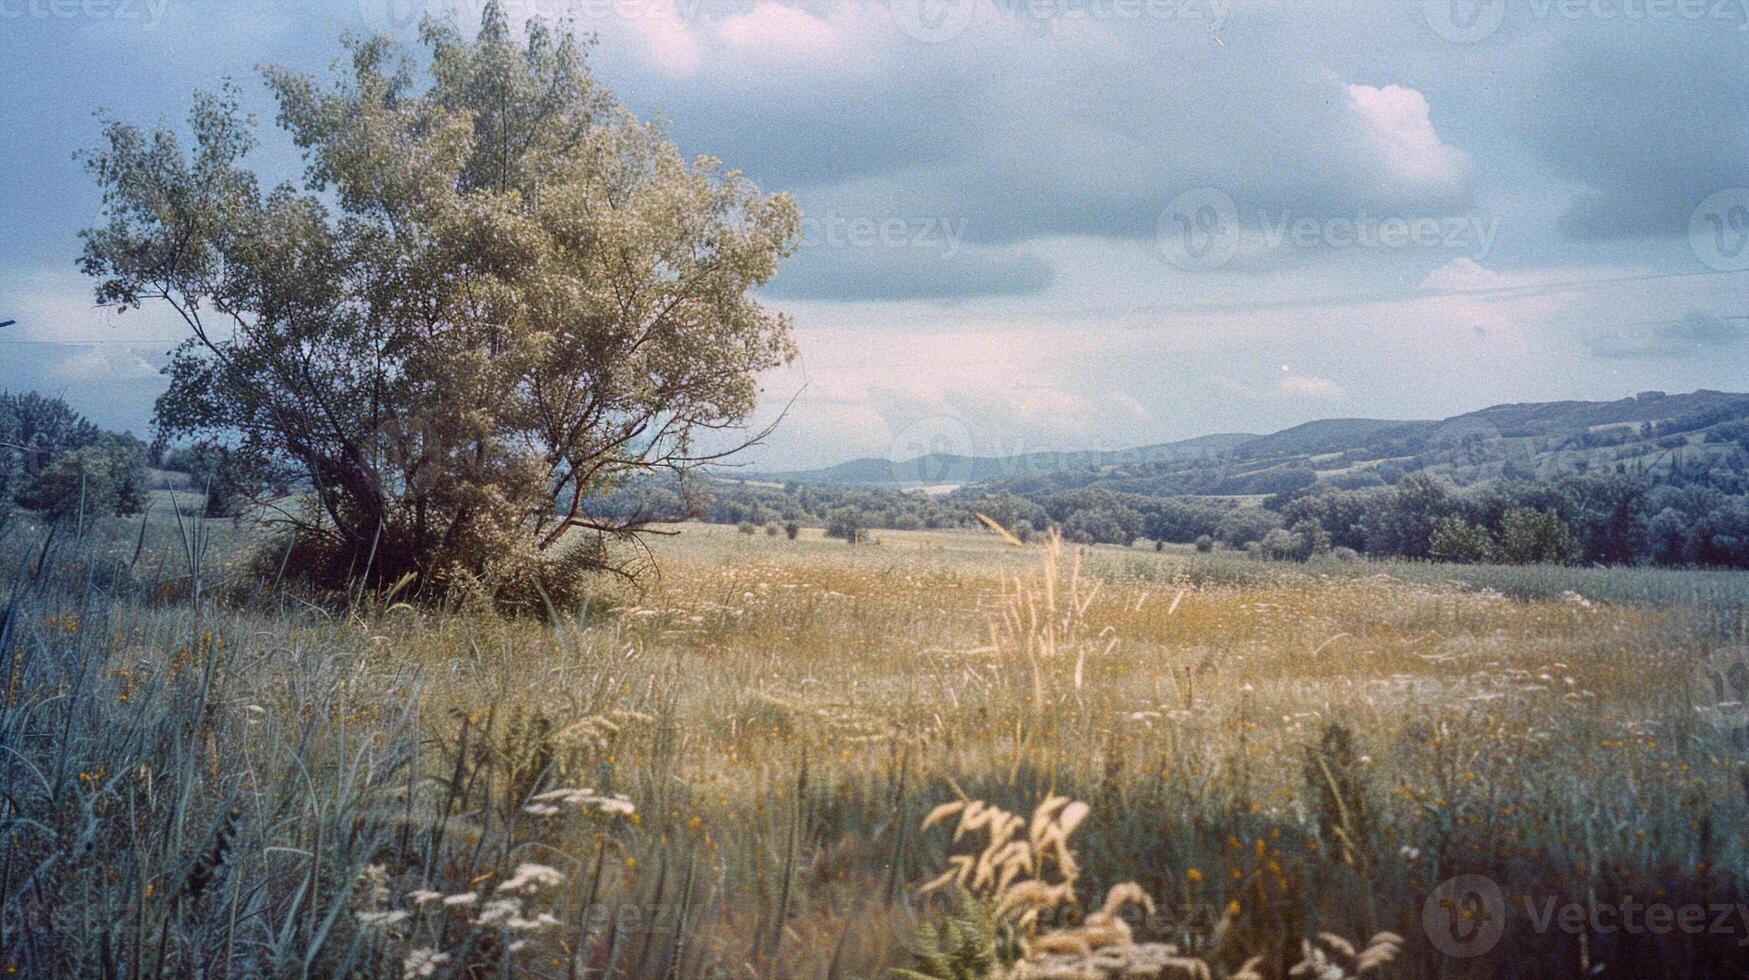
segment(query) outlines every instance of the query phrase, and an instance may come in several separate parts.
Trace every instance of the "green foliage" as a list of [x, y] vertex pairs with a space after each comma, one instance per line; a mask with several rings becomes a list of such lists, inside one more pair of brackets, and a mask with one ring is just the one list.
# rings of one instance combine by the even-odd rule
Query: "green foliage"
[[1001, 964], [998, 953], [998, 922], [991, 903], [966, 893], [960, 886], [955, 885], [951, 894], [955, 910], [935, 921], [924, 921], [918, 926], [911, 948], [912, 964], [910, 968], [895, 968], [889, 971], [892, 976], [913, 980], [989, 980]]
[[1465, 563], [1478, 563], [1492, 560], [1496, 552], [1494, 538], [1487, 528], [1472, 524], [1457, 515], [1439, 518], [1434, 524], [1429, 541], [1429, 556], [1438, 561]]
[[62, 520], [82, 515], [89, 517], [114, 514], [118, 501], [117, 485], [109, 456], [93, 446], [60, 454], [25, 486], [17, 497], [21, 506], [37, 511], [54, 520]]
[[1568, 527], [1553, 510], [1536, 510], [1516, 506], [1505, 511], [1501, 517], [1498, 553], [1500, 560], [1515, 564], [1548, 563], [1562, 562], [1569, 559], [1572, 547]]
[[2, 440], [16, 447], [13, 451], [21, 454], [20, 464], [26, 477], [40, 474], [61, 453], [85, 447], [100, 439], [101, 431], [60, 398], [26, 392], [17, 394], [0, 393], [0, 432], [9, 434]]
[[144, 447], [136, 440], [104, 434], [90, 445], [57, 455], [44, 469], [26, 482], [17, 495], [18, 504], [58, 520], [82, 515], [90, 517], [140, 513], [144, 506]]
[[414, 576], [413, 596], [440, 596], [462, 582], [510, 610], [535, 611], [575, 587], [577, 571], [610, 563], [603, 541], [637, 538], [658, 515], [609, 520], [589, 513], [586, 503], [639, 472], [688, 472], [728, 450], [695, 446], [696, 436], [744, 425], [758, 396], [757, 374], [793, 356], [788, 320], [752, 298], [799, 239], [799, 214], [787, 196], [769, 196], [707, 157], [689, 161], [657, 129], [636, 120], [589, 76], [580, 41], [534, 20], [518, 40], [501, 6], [491, 3], [473, 40], [448, 25], [428, 22], [420, 34], [431, 66], [423, 87], [386, 38], [354, 39], [332, 85], [276, 67], [264, 71], [280, 124], [305, 156], [305, 184], [264, 190], [246, 158], [257, 142], [235, 86], [198, 96], [189, 119], [191, 147], [174, 131], [110, 122], [87, 164], [105, 196], [102, 223], [86, 231], [82, 268], [98, 280], [98, 299], [125, 309], [169, 299], [186, 322], [189, 338], [176, 350], [155, 417], [165, 433], [231, 435], [246, 458], [298, 465], [319, 505], [298, 519], [304, 550], [331, 554], [308, 568], [382, 587]]
[[[185, 446], [179, 446], [164, 453], [163, 468], [188, 474], [195, 488], [205, 494], [204, 516], [218, 518], [239, 516], [254, 498], [267, 491], [272, 483], [259, 464], [227, 446], [208, 440]], [[283, 485], [272, 488], [280, 493], [284, 492]]]
[[841, 539], [851, 544], [856, 544], [862, 541], [865, 533], [861, 521], [861, 515], [852, 508], [839, 508], [829, 516], [825, 529], [827, 537]]
[[28, 393], [0, 396], [0, 509], [15, 503], [57, 519], [83, 514], [88, 517], [135, 514], [144, 509], [146, 501], [146, 446], [131, 435], [103, 432], [59, 399]]
[[1257, 544], [1257, 551], [1260, 556], [1270, 560], [1285, 561], [1305, 561], [1309, 553], [1305, 539], [1302, 535], [1283, 528], [1274, 528], [1264, 535]]

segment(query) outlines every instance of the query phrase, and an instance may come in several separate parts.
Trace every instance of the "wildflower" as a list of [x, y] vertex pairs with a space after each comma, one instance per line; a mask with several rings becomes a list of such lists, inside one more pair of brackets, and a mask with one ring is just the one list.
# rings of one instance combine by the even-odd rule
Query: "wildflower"
[[409, 918], [409, 913], [404, 910], [374, 910], [357, 912], [357, 918], [361, 926], [366, 928], [385, 929]]
[[502, 923], [511, 931], [520, 932], [534, 932], [562, 925], [558, 919], [549, 913], [543, 912], [531, 919], [515, 916], [511, 916]]
[[566, 879], [564, 874], [549, 866], [532, 863], [523, 863], [518, 866], [513, 877], [499, 885], [497, 891], [502, 892], [520, 892], [531, 893], [543, 887], [555, 887], [564, 883]]
[[521, 910], [520, 900], [512, 898], [492, 899], [484, 906], [475, 920], [477, 925], [486, 926], [495, 926], [506, 925], [512, 920], [520, 918]]
[[473, 891], [446, 896], [442, 900], [442, 904], [447, 907], [471, 906], [477, 903], [478, 897], [477, 893]]
[[438, 968], [448, 962], [450, 955], [428, 948], [417, 948], [408, 953], [403, 965], [403, 980], [412, 980], [416, 978], [433, 976]]
[[1190, 883], [1195, 884], [1201, 883], [1203, 879], [1203, 873], [1198, 869], [1193, 867], [1187, 870], [1186, 876]]
[[359, 871], [356, 879], [357, 883], [366, 896], [369, 907], [378, 908], [387, 904], [389, 897], [386, 868], [380, 864], [371, 864], [364, 867]]
[[417, 890], [408, 894], [408, 898], [416, 905], [422, 905], [435, 901], [444, 897], [440, 892], [429, 890]]

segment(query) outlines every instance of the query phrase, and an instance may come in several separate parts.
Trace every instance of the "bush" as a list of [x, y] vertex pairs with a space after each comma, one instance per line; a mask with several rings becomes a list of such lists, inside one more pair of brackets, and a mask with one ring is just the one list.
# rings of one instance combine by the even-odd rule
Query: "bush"
[[113, 461], [109, 454], [96, 447], [88, 447], [59, 455], [25, 485], [18, 497], [18, 503], [26, 508], [38, 511], [54, 521], [82, 515], [88, 518], [115, 514], [120, 499]]
[[1485, 527], [1470, 524], [1461, 517], [1443, 517], [1434, 523], [1429, 539], [1429, 556], [1437, 561], [1461, 563], [1477, 563], [1491, 561], [1496, 551], [1493, 537]]
[[1308, 555], [1307, 544], [1302, 535], [1282, 528], [1276, 528], [1266, 533], [1257, 545], [1258, 554], [1267, 559], [1281, 561], [1304, 561]]
[[789, 540], [795, 540], [799, 537], [800, 525], [797, 521], [791, 520], [784, 525], [784, 533]]
[[751, 536], [756, 532], [756, 527], [751, 521], [742, 521], [737, 526], [738, 532], [743, 535]]
[[851, 508], [840, 508], [832, 513], [827, 521], [826, 532], [828, 537], [841, 539], [851, 544], [856, 544], [865, 539], [864, 523], [859, 512]]
[[1505, 511], [1501, 518], [1499, 548], [1499, 558], [1505, 562], [1517, 564], [1563, 562], [1569, 560], [1572, 549], [1571, 534], [1565, 522], [1552, 510], [1541, 511], [1515, 506]]
[[1204, 534], [1198, 536], [1195, 540], [1195, 548], [1198, 553], [1209, 553], [1213, 551], [1215, 542], [1210, 535]]

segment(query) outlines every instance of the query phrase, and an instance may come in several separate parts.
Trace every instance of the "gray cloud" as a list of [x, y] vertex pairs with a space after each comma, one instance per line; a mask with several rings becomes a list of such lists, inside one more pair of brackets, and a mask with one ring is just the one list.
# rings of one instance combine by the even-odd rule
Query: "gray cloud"
[[1561, 45], [1546, 46], [1547, 56], [1525, 66], [1526, 81], [1517, 108], [1521, 133], [1557, 176], [1580, 187], [1561, 223], [1561, 230], [1577, 240], [1607, 240], [1684, 234], [1695, 208], [1716, 191], [1749, 185], [1749, 73], [1742, 69], [1749, 49], [1740, 25], [1705, 21], [1637, 24], [1598, 21], [1547, 27], [1566, 30]]
[[1623, 360], [1652, 360], [1678, 358], [1732, 347], [1744, 341], [1746, 333], [1741, 321], [1701, 312], [1690, 312], [1681, 319], [1667, 324], [1658, 324], [1636, 333], [1613, 332], [1593, 337], [1589, 342], [1592, 353], [1601, 358]]

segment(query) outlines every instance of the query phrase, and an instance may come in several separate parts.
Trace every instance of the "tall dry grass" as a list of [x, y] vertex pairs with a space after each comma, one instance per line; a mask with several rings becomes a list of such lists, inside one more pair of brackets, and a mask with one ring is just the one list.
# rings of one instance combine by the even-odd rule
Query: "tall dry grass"
[[[692, 526], [657, 547], [665, 575], [648, 593], [604, 593], [562, 622], [542, 625], [360, 601], [343, 610], [237, 586], [236, 531], [160, 515], [145, 524], [96, 525], [81, 536], [20, 524], [0, 533], [0, 647], [10, 668], [0, 718], [7, 853], [0, 861], [0, 956], [29, 975], [414, 975], [873, 977], [913, 963], [920, 924], [941, 929], [961, 911], [943, 891], [921, 892], [959, 850], [920, 823], [939, 803], [971, 799], [1016, 814], [1049, 797], [1087, 802], [1075, 833], [1076, 898], [1037, 916], [1040, 935], [1081, 928], [1111, 888], [1132, 881], [1156, 909], [1126, 922], [1135, 944], [1167, 944], [1218, 974], [1285, 975], [1321, 935], [1405, 937], [1392, 975], [1706, 974], [1740, 962], [1739, 934], [1574, 933], [1535, 929], [1522, 900], [1743, 902], [1747, 800], [1740, 745], [1692, 708], [1694, 666], [1743, 642], [1742, 606], [1685, 592], [1657, 573], [1572, 574], [1522, 591], [1393, 566], [1321, 569], [1043, 544], [1018, 549], [989, 536], [884, 534], [873, 548]], [[1505, 937], [1487, 956], [1455, 960], [1428, 943], [1419, 917], [1436, 884], [1460, 873], [1489, 875], [1508, 898]]]

